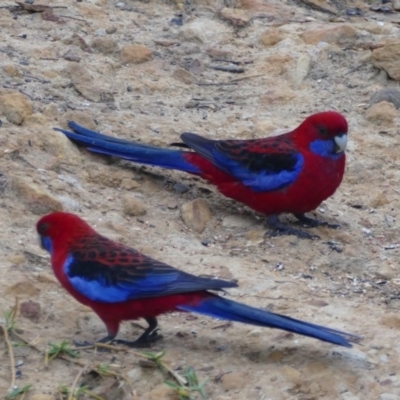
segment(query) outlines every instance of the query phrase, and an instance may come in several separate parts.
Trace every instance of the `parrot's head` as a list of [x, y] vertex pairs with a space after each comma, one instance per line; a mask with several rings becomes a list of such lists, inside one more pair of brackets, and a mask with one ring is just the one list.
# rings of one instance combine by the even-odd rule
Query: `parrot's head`
[[79, 217], [73, 214], [62, 212], [55, 212], [44, 216], [37, 222], [36, 229], [39, 235], [40, 243], [41, 247], [46, 250], [51, 254], [55, 244], [67, 244], [68, 239], [72, 239], [79, 235], [93, 232], [93, 229], [84, 221]]
[[302, 145], [306, 146], [314, 153], [323, 157], [328, 157], [336, 159], [343, 155], [347, 145], [347, 139], [348, 125], [344, 116], [337, 112], [331, 111], [314, 114], [310, 116], [295, 130], [297, 139], [301, 142]]

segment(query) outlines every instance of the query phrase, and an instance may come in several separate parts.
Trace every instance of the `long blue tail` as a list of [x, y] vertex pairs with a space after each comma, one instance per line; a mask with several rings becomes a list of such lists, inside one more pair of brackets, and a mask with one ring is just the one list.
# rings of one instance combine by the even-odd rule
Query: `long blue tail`
[[298, 320], [285, 316], [259, 309], [226, 299], [215, 295], [210, 295], [213, 297], [205, 298], [199, 305], [178, 306], [180, 310], [203, 314], [211, 317], [265, 327], [275, 328], [307, 336], [338, 345], [348, 347], [352, 347], [350, 342], [361, 339], [359, 336], [322, 326]]
[[174, 150], [156, 147], [107, 136], [83, 127], [73, 121], [69, 121], [68, 126], [73, 132], [57, 128], [55, 130], [61, 132], [74, 141], [84, 146], [91, 152], [114, 156], [138, 163], [161, 167], [169, 169], [174, 169], [196, 174], [201, 172], [197, 167], [185, 160], [184, 156], [187, 152], [179, 150]]

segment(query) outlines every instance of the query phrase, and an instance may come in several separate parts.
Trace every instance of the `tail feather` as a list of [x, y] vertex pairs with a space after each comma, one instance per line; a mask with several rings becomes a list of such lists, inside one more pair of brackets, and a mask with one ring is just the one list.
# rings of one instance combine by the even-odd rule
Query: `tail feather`
[[351, 342], [361, 338], [358, 336], [327, 327], [310, 323], [267, 311], [259, 309], [216, 296], [204, 299], [198, 305], [186, 305], [178, 306], [181, 310], [203, 314], [211, 317], [244, 323], [263, 327], [276, 328], [314, 338], [331, 343], [346, 347], [352, 347]]
[[187, 161], [184, 157], [186, 151], [166, 149], [112, 137], [93, 131], [83, 127], [72, 121], [68, 121], [68, 125], [73, 131], [55, 128], [55, 130], [61, 132], [74, 141], [84, 146], [91, 152], [113, 156], [147, 165], [157, 166], [169, 169], [174, 169], [196, 174], [201, 172], [198, 168]]

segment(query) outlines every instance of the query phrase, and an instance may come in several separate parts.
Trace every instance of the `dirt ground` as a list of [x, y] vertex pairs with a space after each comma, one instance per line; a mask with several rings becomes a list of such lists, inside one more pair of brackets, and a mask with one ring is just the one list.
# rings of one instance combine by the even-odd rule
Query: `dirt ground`
[[[63, 6], [42, 12], [20, 11], [11, 0], [2, 0], [0, 7], [0, 227], [0, 316], [11, 309], [17, 296], [24, 305], [16, 320], [18, 332], [37, 346], [14, 346], [18, 388], [34, 384], [24, 399], [43, 400], [60, 399], [59, 386], [72, 387], [79, 372], [76, 387], [84, 384], [104, 399], [173, 399], [178, 397], [164, 382], [165, 377], [156, 368], [142, 368], [139, 357], [129, 352], [96, 353], [92, 350], [82, 351], [77, 363], [56, 359], [46, 366], [43, 353], [49, 342], [100, 339], [106, 332], [97, 316], [68, 296], [53, 277], [47, 254], [39, 248], [34, 225], [41, 215], [59, 208], [79, 214], [103, 234], [186, 271], [238, 280], [238, 287], [226, 296], [252, 305], [364, 336], [351, 350], [280, 331], [218, 321], [182, 313], [159, 317], [163, 337], [150, 351], [166, 350], [165, 361], [174, 369], [182, 371], [193, 365], [209, 399], [367, 399], [400, 400], [400, 357], [399, 204], [400, 159], [398, 154], [400, 113], [390, 102], [369, 106], [372, 95], [382, 88], [398, 88], [399, 83], [373, 64], [372, 51], [399, 37], [398, 14], [380, 13], [362, 1], [313, 2], [244, 0], [240, 3], [205, 0], [184, 2], [115, 0], [37, 0], [33, 5]], [[182, 173], [152, 168], [89, 154], [52, 129], [72, 120], [108, 134], [159, 145], [176, 142], [183, 131], [197, 132], [211, 138], [260, 138], [295, 128], [307, 115], [324, 110], [337, 110], [345, 115], [350, 125], [345, 179], [335, 195], [322, 204], [313, 216], [341, 225], [341, 229], [314, 228], [319, 240], [264, 236], [263, 217], [219, 194], [204, 181]], [[181, 219], [181, 206], [199, 197], [206, 200], [213, 214], [202, 233], [189, 229]], [[4, 337], [0, 337], [0, 393], [5, 395], [10, 387], [11, 367]], [[94, 377], [81, 367], [107, 364], [127, 379]], [[119, 336], [130, 340], [142, 333], [138, 327], [125, 322]], [[243, 73], [216, 70], [215, 66], [244, 69]], [[290, 215], [281, 220], [294, 221]]]

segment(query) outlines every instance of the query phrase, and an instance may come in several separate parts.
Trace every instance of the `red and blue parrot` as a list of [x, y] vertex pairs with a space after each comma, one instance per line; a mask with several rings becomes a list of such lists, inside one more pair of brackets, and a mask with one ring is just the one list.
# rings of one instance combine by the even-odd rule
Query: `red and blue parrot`
[[113, 241], [99, 234], [83, 220], [74, 214], [62, 212], [55, 212], [42, 217], [36, 225], [42, 247], [50, 253], [52, 267], [55, 275], [62, 285], [76, 300], [92, 309], [106, 325], [108, 334], [98, 342], [113, 341], [117, 335], [122, 321], [144, 318], [149, 326], [137, 340], [132, 342], [120, 340], [116, 342], [135, 347], [143, 346], [158, 338], [156, 317], [163, 313], [176, 312], [193, 312], [224, 320], [234, 321], [264, 327], [275, 328], [307, 336], [345, 347], [352, 347], [351, 342], [357, 340], [358, 336], [315, 324], [302, 321], [249, 306], [221, 297], [211, 292], [238, 286], [234, 282], [194, 276], [146, 256], [131, 248]]
[[295, 130], [278, 136], [252, 140], [210, 140], [193, 133], [186, 132], [181, 135], [182, 142], [174, 145], [190, 148], [192, 151], [162, 148], [111, 137], [89, 130], [71, 121], [67, 124], [72, 131], [55, 128], [74, 141], [85, 146], [89, 151], [113, 156], [143, 164], [178, 170], [202, 177], [215, 185], [222, 194], [246, 205], [256, 211], [268, 216], [267, 222], [276, 232], [294, 234], [300, 237], [311, 238], [315, 236], [304, 231], [286, 226], [277, 219], [280, 213], [292, 213], [301, 223], [311, 226], [323, 225], [337, 227], [308, 217], [304, 214], [315, 209], [335, 192], [342, 180], [345, 168], [345, 154], [348, 127], [346, 119], [337, 112], [330, 111], [311, 115]]

